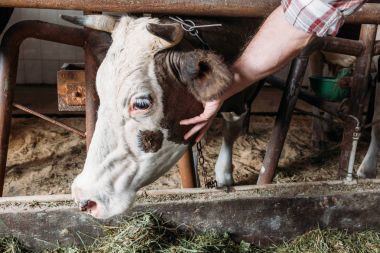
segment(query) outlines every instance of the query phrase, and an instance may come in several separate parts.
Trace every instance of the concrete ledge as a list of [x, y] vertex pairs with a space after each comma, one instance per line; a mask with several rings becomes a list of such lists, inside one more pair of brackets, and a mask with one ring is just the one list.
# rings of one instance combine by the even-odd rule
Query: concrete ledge
[[[228, 192], [218, 189], [209, 190], [205, 189], [179, 189], [155, 191], [144, 191], [140, 192], [135, 206], [131, 212], [140, 211], [152, 211], [161, 213], [164, 218], [179, 224], [186, 224], [198, 230], [213, 229], [222, 232], [229, 232], [238, 240], [242, 239], [262, 245], [275, 241], [287, 240], [317, 227], [332, 227], [341, 229], [356, 230], [372, 229], [380, 231], [380, 221], [378, 211], [380, 207], [380, 180], [366, 180], [348, 184], [338, 181], [329, 182], [309, 183], [280, 184], [264, 186], [247, 186], [235, 187]], [[17, 236], [29, 246], [37, 249], [52, 248], [58, 245], [67, 245], [89, 243], [93, 238], [101, 235], [102, 231], [99, 224], [113, 224], [124, 216], [120, 216], [106, 221], [96, 220], [85, 214], [79, 212], [68, 195], [47, 196], [8, 197], [0, 199], [0, 235], [11, 233]]]

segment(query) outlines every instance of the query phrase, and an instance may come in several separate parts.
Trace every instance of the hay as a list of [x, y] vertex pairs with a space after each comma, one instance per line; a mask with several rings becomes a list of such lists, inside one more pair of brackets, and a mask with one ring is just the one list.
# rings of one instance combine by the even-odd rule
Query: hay
[[260, 252], [265, 253], [273, 252], [278, 253], [380, 253], [380, 234], [372, 231], [368, 231], [350, 234], [344, 231], [339, 231], [331, 229], [322, 230], [316, 229], [299, 237], [291, 242], [271, 247]]
[[30, 252], [21, 244], [18, 239], [12, 236], [5, 236], [7, 237], [0, 238], [0, 252], [3, 253], [25, 253]]
[[[230, 239], [229, 234], [220, 235], [213, 231], [210, 232], [197, 234], [187, 227], [182, 226], [178, 227], [173, 226], [167, 223], [157, 216], [150, 213], [142, 213], [134, 216], [127, 220], [123, 221], [115, 227], [104, 227], [105, 232], [105, 236], [96, 240], [93, 244], [84, 248], [68, 247], [65, 248], [59, 247], [53, 250], [46, 250], [42, 253], [128, 253], [132, 252], [137, 253], [153, 252], [166, 253], [209, 253], [213, 252], [234, 253], [343, 253], [380, 253], [380, 234], [372, 231], [368, 231], [351, 234], [347, 232], [330, 229], [323, 230], [319, 229], [311, 231], [301, 236], [290, 242], [285, 242], [278, 245], [273, 245], [267, 248], [260, 249], [246, 242], [236, 243]], [[0, 252], [9, 253], [23, 253], [32, 252], [27, 250], [15, 238], [9, 237], [0, 239]]]
[[43, 253], [87, 253], [91, 252], [102, 253], [133, 253], [137, 252], [146, 253], [154, 252], [165, 253], [193, 253], [200, 252], [209, 253], [213, 252], [240, 253], [251, 252], [249, 243], [241, 242], [240, 244], [233, 242], [228, 234], [220, 235], [213, 231], [205, 233], [197, 234], [188, 227], [180, 226], [173, 226], [163, 220], [155, 215], [150, 213], [140, 213], [128, 219], [113, 227], [104, 227], [105, 236], [96, 240], [91, 246], [87, 246], [83, 249], [71, 248], [58, 248], [52, 251], [47, 250]]

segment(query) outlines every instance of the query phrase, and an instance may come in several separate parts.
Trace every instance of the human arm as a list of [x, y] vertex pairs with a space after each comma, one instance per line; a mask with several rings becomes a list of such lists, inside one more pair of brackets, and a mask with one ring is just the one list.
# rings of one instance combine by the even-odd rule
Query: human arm
[[233, 75], [233, 80], [231, 84], [221, 97], [215, 100], [204, 103], [204, 112], [200, 115], [193, 118], [180, 121], [181, 125], [195, 125], [190, 131], [186, 133], [184, 138], [188, 139], [197, 132], [200, 131], [196, 139], [197, 142], [201, 140], [209, 127], [213, 119], [223, 103], [224, 100], [235, 94], [264, 77], [273, 73], [280, 69], [285, 65], [304, 48], [311, 39], [313, 35], [297, 29], [290, 25], [285, 18], [281, 7], [278, 7], [267, 19], [244, 51], [231, 68]]
[[231, 67], [233, 75], [233, 80], [230, 86], [220, 98], [216, 100], [204, 103], [204, 112], [200, 115], [191, 119], [181, 121], [180, 124], [185, 125], [196, 125], [185, 135], [185, 139], [187, 139], [200, 130], [200, 131], [195, 141], [200, 141], [207, 130], [216, 114], [223, 103], [223, 101], [261, 79], [275, 72], [283, 67], [288, 63], [316, 36], [322, 37], [328, 35], [335, 36], [341, 26], [344, 22], [344, 16], [348, 15], [360, 8], [360, 6], [366, 2], [365, 0], [345, 0], [340, 1], [334, 0], [328, 1], [314, 0], [310, 1], [298, 0], [282, 0], [282, 6], [278, 7], [267, 19], [259, 30], [255, 37], [252, 39], [243, 53]]

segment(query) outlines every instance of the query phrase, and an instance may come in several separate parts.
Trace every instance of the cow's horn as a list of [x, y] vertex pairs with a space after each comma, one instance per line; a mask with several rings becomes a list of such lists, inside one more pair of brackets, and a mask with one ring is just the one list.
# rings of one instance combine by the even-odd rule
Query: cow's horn
[[111, 33], [113, 30], [118, 20], [116, 17], [105, 15], [95, 15], [77, 16], [61, 15], [61, 18], [69, 22], [79, 25], [94, 29]]
[[171, 45], [175, 45], [179, 43], [182, 39], [184, 35], [184, 31], [180, 25], [178, 24], [163, 24], [149, 23], [147, 26], [147, 30], [154, 35], [170, 43]]

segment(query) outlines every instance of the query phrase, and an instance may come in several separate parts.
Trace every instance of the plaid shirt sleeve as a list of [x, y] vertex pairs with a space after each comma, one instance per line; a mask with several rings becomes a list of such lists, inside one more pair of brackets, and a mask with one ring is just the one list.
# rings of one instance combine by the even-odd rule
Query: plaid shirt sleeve
[[351, 14], [367, 1], [365, 0], [281, 0], [282, 5], [286, 19], [290, 23], [295, 27], [309, 33], [313, 33], [320, 37], [328, 35], [334, 36], [338, 33], [339, 29], [344, 22], [344, 17]]

